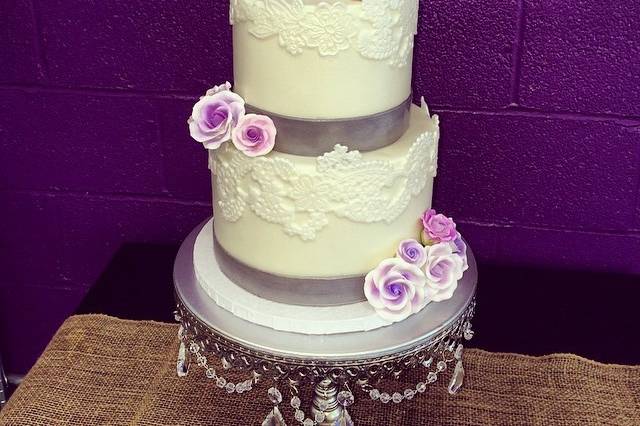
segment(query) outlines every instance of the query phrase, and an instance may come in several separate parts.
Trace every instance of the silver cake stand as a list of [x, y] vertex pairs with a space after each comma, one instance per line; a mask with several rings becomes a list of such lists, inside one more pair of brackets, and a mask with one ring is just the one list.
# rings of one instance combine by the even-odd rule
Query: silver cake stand
[[[477, 282], [477, 268], [473, 253], [468, 249], [469, 267], [452, 298], [448, 301], [430, 304], [420, 312], [402, 322], [371, 331], [328, 335], [306, 335], [274, 330], [245, 321], [216, 305], [198, 285], [193, 266], [193, 250], [196, 238], [206, 221], [192, 231], [180, 247], [174, 266], [174, 280], [177, 305], [176, 318], [181, 324], [179, 334], [181, 341], [177, 366], [178, 376], [187, 375], [190, 364], [197, 364], [215, 385], [229, 393], [248, 394], [258, 381], [271, 381], [267, 395], [273, 406], [262, 425], [285, 425], [284, 405], [293, 411], [293, 419], [304, 426], [323, 425], [353, 425], [347, 408], [353, 404], [360, 390], [367, 397], [384, 404], [410, 400], [424, 392], [427, 386], [446, 374], [449, 392], [454, 395], [461, 389], [464, 377], [462, 341], [472, 339], [471, 319], [474, 313]], [[417, 369], [422, 380], [402, 392], [385, 391], [376, 387], [381, 378], [398, 378], [405, 372]], [[315, 390], [309, 416], [305, 414], [300, 396], [304, 386], [313, 386]], [[236, 383], [228, 382], [222, 375], [231, 368], [248, 371], [246, 380]], [[223, 366], [217, 370], [209, 363], [213, 356]], [[288, 403], [283, 402], [283, 394], [287, 394]]]

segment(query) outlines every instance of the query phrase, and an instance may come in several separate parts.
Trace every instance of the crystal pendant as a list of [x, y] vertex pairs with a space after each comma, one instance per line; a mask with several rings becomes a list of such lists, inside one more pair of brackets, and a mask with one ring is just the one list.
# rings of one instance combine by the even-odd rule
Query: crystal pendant
[[275, 406], [269, 413], [266, 417], [262, 423], [262, 426], [286, 426], [285, 420], [282, 415], [277, 406]]
[[449, 384], [448, 390], [451, 395], [457, 394], [461, 388], [463, 384], [464, 378], [464, 373], [465, 375], [463, 364], [460, 359], [456, 364], [453, 375]]
[[178, 377], [183, 377], [187, 376], [189, 368], [189, 363], [187, 359], [186, 348], [183, 342], [181, 342], [179, 348], [178, 357], [176, 367]]
[[354, 424], [346, 408], [346, 407], [342, 410], [342, 414], [339, 419], [334, 422], [333, 426], [354, 426]]
[[272, 387], [268, 389], [268, 397], [272, 404], [277, 405], [281, 403], [282, 401], [282, 395], [280, 391], [276, 388]]

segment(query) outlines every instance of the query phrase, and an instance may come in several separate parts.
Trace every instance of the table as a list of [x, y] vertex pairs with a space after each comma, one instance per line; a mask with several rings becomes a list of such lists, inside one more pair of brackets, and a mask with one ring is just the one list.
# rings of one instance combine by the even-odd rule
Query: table
[[[0, 426], [27, 425], [170, 425], [209, 426], [220, 418], [230, 418], [224, 426], [259, 425], [270, 406], [266, 398], [239, 399], [214, 386], [201, 373], [178, 378], [175, 373], [175, 355], [178, 349], [177, 324], [123, 320], [101, 315], [73, 316], [66, 321], [0, 415]], [[605, 365], [571, 355], [556, 355], [533, 357], [471, 349], [465, 352], [466, 377], [464, 390], [453, 398], [444, 386], [431, 387], [411, 404], [390, 404], [379, 414], [380, 404], [370, 400], [364, 400], [353, 407], [353, 417], [359, 419], [358, 426], [372, 426], [374, 414], [385, 425], [485, 425], [489, 424], [554, 425], [590, 424], [597, 425], [635, 425], [640, 417], [640, 367]], [[401, 389], [416, 378], [408, 377], [396, 384], [386, 382], [383, 386], [396, 386]], [[266, 388], [256, 387], [255, 394], [266, 395]]]

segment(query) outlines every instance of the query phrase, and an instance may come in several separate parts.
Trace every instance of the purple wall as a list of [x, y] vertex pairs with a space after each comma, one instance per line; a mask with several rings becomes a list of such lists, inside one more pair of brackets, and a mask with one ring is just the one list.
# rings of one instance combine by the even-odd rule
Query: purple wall
[[[8, 0], [0, 1], [0, 249], [0, 346], [11, 372], [25, 371], [60, 323], [71, 312], [124, 242], [176, 242], [210, 212], [209, 178], [203, 149], [189, 139], [185, 121], [195, 98], [212, 85], [232, 78], [228, 9], [215, 0], [170, 1]], [[486, 1], [427, 0], [422, 6], [416, 53], [414, 92], [425, 95], [442, 120], [440, 168], [434, 205], [455, 217], [481, 260], [489, 261], [640, 273], [640, 33], [640, 5], [625, 1], [504, 1], [488, 6]]]

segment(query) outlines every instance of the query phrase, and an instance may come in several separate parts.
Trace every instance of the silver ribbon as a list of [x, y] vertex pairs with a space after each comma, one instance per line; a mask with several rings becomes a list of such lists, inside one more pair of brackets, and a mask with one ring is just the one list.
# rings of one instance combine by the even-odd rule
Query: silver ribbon
[[274, 149], [279, 152], [304, 156], [318, 156], [333, 150], [335, 144], [341, 143], [353, 150], [369, 151], [385, 147], [395, 142], [405, 133], [409, 126], [409, 117], [411, 102], [411, 96], [402, 103], [389, 110], [368, 116], [340, 119], [306, 119], [280, 115], [246, 104], [246, 112], [251, 113], [266, 115], [272, 119], [277, 129], [277, 135]]
[[214, 232], [214, 250], [217, 262], [222, 272], [237, 285], [251, 293], [265, 299], [288, 304], [308, 306], [335, 306], [360, 302], [366, 300], [363, 289], [364, 283], [364, 276], [348, 276], [328, 278], [298, 278], [276, 275], [250, 267], [229, 254], [219, 243]]

